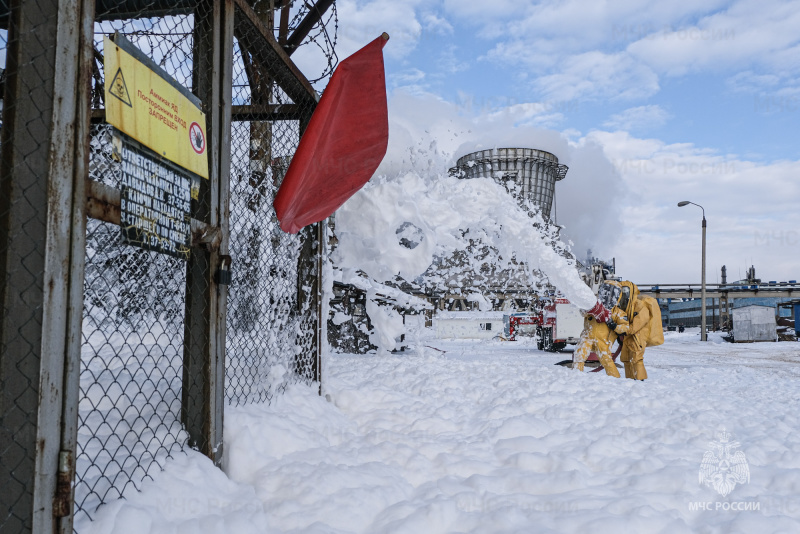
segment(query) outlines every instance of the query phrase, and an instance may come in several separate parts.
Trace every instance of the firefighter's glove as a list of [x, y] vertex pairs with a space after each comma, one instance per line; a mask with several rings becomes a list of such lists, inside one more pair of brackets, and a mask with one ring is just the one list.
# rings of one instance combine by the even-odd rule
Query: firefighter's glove
[[606, 324], [610, 330], [615, 331], [617, 324], [613, 319], [609, 319], [606, 323]]

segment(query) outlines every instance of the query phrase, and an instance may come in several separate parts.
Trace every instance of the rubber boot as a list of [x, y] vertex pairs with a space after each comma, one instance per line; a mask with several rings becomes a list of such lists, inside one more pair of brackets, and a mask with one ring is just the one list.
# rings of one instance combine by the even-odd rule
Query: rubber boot
[[620, 358], [624, 365], [626, 379], [645, 380], [647, 375], [643, 362], [644, 349], [636, 350], [637, 345], [633, 343], [633, 340], [626, 340], [623, 345]]
[[599, 355], [599, 360], [608, 375], [613, 377], [620, 378], [620, 375], [616, 366], [613, 360], [610, 355], [606, 354]]
[[643, 354], [634, 355], [634, 356], [631, 362], [630, 362], [633, 368], [633, 378], [637, 380], [646, 380], [648, 376], [643, 362]]

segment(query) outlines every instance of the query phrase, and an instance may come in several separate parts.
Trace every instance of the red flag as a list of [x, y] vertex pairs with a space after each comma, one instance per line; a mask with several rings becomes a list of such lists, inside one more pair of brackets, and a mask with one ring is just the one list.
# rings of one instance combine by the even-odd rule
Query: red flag
[[322, 96], [303, 136], [273, 203], [282, 230], [294, 234], [305, 226], [322, 220], [329, 216], [369, 180], [385, 155], [388, 142], [388, 114], [382, 49], [389, 37], [386, 32], [339, 64]]

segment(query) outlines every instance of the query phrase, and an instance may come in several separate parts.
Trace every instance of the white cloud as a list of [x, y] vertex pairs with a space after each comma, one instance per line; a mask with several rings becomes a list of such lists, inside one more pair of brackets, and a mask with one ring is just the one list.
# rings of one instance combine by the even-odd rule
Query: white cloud
[[472, 23], [476, 23], [482, 25], [490, 25], [499, 20], [503, 20], [517, 15], [524, 11], [527, 3], [516, 0], [494, 0], [489, 6], [484, 0], [443, 0], [443, 6], [447, 13], [451, 15], [465, 20]]
[[782, 161], [765, 164], [748, 161], [734, 154], [722, 154], [690, 144], [669, 144], [653, 139], [638, 139], [625, 132], [604, 132], [594, 131], [584, 138], [599, 144], [622, 177], [627, 194], [617, 200], [624, 222], [619, 232], [620, 244], [614, 251], [621, 274], [638, 282], [655, 283], [699, 283], [700, 227], [701, 213], [695, 207], [677, 208], [677, 201], [689, 200], [703, 206], [708, 220], [707, 275], [711, 282], [723, 263], [729, 268], [749, 266], [751, 260], [768, 279], [797, 279], [797, 258], [800, 253], [800, 215], [796, 208], [800, 192], [800, 161]]
[[745, 71], [726, 79], [726, 85], [732, 92], [749, 94], [753, 95], [753, 108], [756, 113], [767, 115], [783, 114], [788, 112], [797, 113], [800, 109], [800, 76], [791, 76], [784, 73], [776, 74], [757, 74], [751, 71]]
[[450, 22], [434, 13], [429, 12], [422, 15], [423, 30], [426, 34], [433, 35], [452, 35], [454, 29]]
[[751, 71], [744, 71], [730, 77], [726, 81], [727, 86], [734, 92], [758, 93], [775, 89], [781, 81], [781, 76], [773, 74], [757, 74]]
[[389, 74], [387, 81], [389, 86], [394, 88], [398, 87], [415, 86], [420, 86], [420, 84], [426, 77], [426, 73], [418, 68], [411, 68]]
[[742, 0], [734, 3], [726, 10], [703, 17], [694, 25], [671, 24], [629, 45], [627, 51], [659, 72], [671, 75], [682, 75], [688, 72], [750, 68], [753, 64], [779, 70], [800, 68], [800, 62], [795, 54], [786, 54], [798, 46], [800, 39], [800, 11], [795, 3], [776, 0]]
[[[384, 57], [401, 58], [409, 54], [417, 45], [422, 31], [422, 27], [415, 12], [415, 2], [408, 2], [385, 0], [372, 0], [365, 2], [354, 0], [341, 0], [336, 3], [338, 11], [338, 25], [336, 50], [339, 60], [344, 59], [379, 37], [384, 31], [390, 35], [390, 40], [383, 49]], [[327, 60], [322, 50], [316, 46], [301, 46], [291, 57], [303, 73], [312, 79], [324, 71], [327, 65]], [[327, 78], [317, 83], [317, 90], [324, 90]], [[332, 32], [334, 28], [327, 28]]]
[[[755, 69], [766, 74], [787, 73], [800, 74], [800, 13], [795, 2], [776, 0], [726, 0], [659, 2], [636, 0], [609, 3], [584, 0], [569, 0], [565, 2], [550, 1], [526, 4], [500, 18], [494, 15], [476, 19], [475, 25], [484, 25], [479, 34], [496, 40], [484, 59], [519, 68], [541, 78], [536, 88], [548, 91], [548, 99], [555, 93], [569, 92], [580, 98], [644, 98], [659, 91], [659, 76], [681, 76], [702, 71], [729, 73]], [[611, 71], [612, 77], [603, 77], [603, 70]], [[641, 89], [634, 88], [637, 81], [643, 85]]]
[[598, 51], [593, 51], [569, 57], [558, 72], [537, 78], [534, 84], [546, 99], [566, 101], [584, 99], [601, 99], [628, 100], [645, 98], [659, 92], [658, 76], [646, 66], [636, 62], [624, 54], [608, 54]]
[[387, 57], [403, 58], [416, 47], [422, 33], [422, 26], [416, 10], [418, 2], [412, 1], [372, 0], [367, 2], [352, 0], [341, 0], [336, 3], [339, 11], [339, 45], [336, 52], [342, 57], [346, 57], [378, 37], [381, 33], [386, 32], [390, 35], [390, 40], [384, 48], [384, 53]]
[[[386, 30], [392, 37], [384, 52], [388, 58], [403, 60], [427, 37], [439, 41], [447, 37], [439, 67], [444, 72], [456, 72], [467, 69], [468, 63], [447, 51], [446, 46], [467, 39], [484, 39], [489, 49], [480, 59], [516, 68], [519, 80], [540, 92], [539, 97], [549, 100], [592, 99], [644, 99], [660, 91], [659, 76], [678, 76], [711, 69], [730, 75], [750, 71], [763, 75], [780, 75], [782, 82], [800, 76], [800, 12], [794, 3], [780, 0], [721, 0], [658, 2], [650, 0], [629, 0], [600, 3], [587, 0], [547, 1], [535, 3], [500, 0], [488, 8], [486, 3], [473, 0], [341, 0], [337, 3], [339, 11], [339, 56], [346, 57]], [[308, 73], [320, 70], [319, 58], [309, 60], [313, 46], [296, 54], [301, 68], [309, 64]], [[793, 91], [798, 85], [788, 84], [788, 89]]]
[[453, 44], [447, 44], [443, 49], [437, 61], [437, 66], [442, 74], [452, 74], [468, 70], [471, 66], [469, 62], [461, 59], [457, 56], [458, 47]]
[[515, 65], [524, 65], [529, 68], [552, 67], [570, 56], [598, 48], [607, 52], [622, 51], [627, 44], [652, 33], [661, 28], [674, 25], [684, 20], [712, 12], [729, 0], [655, 2], [644, 0], [632, 0], [613, 2], [595, 2], [588, 0], [568, 0], [531, 3], [519, 3], [526, 8], [505, 19], [503, 24], [497, 25], [491, 17], [480, 18], [478, 24], [494, 25], [498, 30], [493, 34], [500, 42], [492, 53], [493, 58]]
[[547, 103], [532, 102], [526, 103], [514, 104], [485, 114], [485, 120], [492, 122], [499, 121], [507, 122], [511, 121], [515, 125], [521, 126], [554, 127], [564, 121], [564, 115], [560, 112], [555, 110], [558, 108]]
[[645, 128], [650, 128], [662, 126], [671, 116], [669, 113], [658, 105], [647, 105], [627, 109], [620, 113], [612, 115], [603, 125], [608, 128], [630, 131]]

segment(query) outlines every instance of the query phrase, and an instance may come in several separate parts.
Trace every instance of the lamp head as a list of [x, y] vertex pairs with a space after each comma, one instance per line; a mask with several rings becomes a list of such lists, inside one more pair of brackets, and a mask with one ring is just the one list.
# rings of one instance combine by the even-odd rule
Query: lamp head
[[682, 207], [687, 205], [691, 203], [688, 201], [682, 201], [677, 204], [678, 207]]

